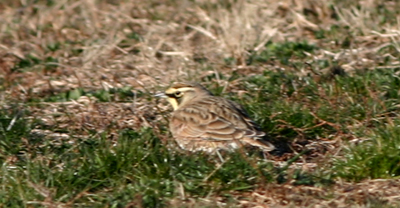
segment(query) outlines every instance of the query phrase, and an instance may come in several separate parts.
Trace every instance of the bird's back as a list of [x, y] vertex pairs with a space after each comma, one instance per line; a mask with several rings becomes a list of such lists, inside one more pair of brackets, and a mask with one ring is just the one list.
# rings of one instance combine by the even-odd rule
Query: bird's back
[[258, 140], [266, 134], [258, 129], [257, 124], [250, 119], [247, 113], [239, 104], [221, 97], [217, 97], [212, 95], [208, 95], [194, 99], [184, 105], [179, 107], [172, 115], [170, 126], [171, 131], [179, 145], [184, 149], [188, 149], [194, 151], [207, 149], [207, 151], [214, 151], [217, 149], [234, 149], [244, 145], [248, 145], [264, 147], [266, 151], [271, 151], [272, 145], [263, 143]]

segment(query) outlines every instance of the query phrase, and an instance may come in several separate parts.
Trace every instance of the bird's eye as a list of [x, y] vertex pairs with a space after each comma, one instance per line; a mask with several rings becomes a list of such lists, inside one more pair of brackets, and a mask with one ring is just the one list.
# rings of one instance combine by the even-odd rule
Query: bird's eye
[[182, 94], [182, 92], [178, 91], [177, 91], [173, 94], [177, 97], [180, 97]]

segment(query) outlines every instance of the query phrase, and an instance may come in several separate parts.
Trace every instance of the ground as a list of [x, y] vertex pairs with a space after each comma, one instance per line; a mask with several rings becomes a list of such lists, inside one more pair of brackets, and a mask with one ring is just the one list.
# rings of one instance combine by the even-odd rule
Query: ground
[[[273, 0], [176, 1], [104, 0], [53, 0], [15, 1], [5, 0], [0, 3], [0, 176], [0, 207], [400, 207], [400, 157], [398, 153], [400, 145], [400, 77], [400, 47], [399, 2], [386, 0], [353, 1]], [[201, 83], [217, 95], [231, 99], [243, 105], [278, 149], [267, 155], [262, 155], [252, 149], [223, 154], [223, 161], [212, 155], [184, 152], [177, 147], [168, 130], [168, 120], [172, 109], [165, 101], [155, 98], [155, 94], [164, 90], [174, 81], [195, 81]]]

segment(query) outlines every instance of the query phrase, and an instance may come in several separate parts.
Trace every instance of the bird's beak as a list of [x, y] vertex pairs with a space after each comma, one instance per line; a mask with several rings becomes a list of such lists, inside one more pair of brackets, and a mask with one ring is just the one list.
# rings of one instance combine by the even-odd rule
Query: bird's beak
[[167, 98], [168, 96], [167, 97], [165, 93], [158, 93], [154, 95], [155, 97], [160, 98]]

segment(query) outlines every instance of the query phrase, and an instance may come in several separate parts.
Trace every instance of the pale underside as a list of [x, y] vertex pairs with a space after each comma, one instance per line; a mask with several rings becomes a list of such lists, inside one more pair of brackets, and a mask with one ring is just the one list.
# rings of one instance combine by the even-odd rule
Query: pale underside
[[200, 99], [196, 99], [174, 111], [171, 118], [170, 127], [172, 133], [177, 143], [183, 149], [191, 151], [203, 151], [212, 153], [218, 150], [233, 150], [245, 146], [254, 146], [258, 147], [264, 151], [272, 151], [273, 145], [260, 139], [266, 134], [259, 130], [256, 124], [249, 118], [247, 114], [241, 106], [229, 100], [220, 97], [210, 96], [205, 96]]

